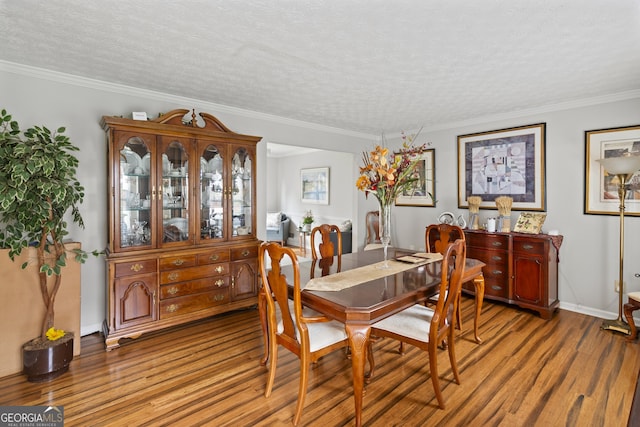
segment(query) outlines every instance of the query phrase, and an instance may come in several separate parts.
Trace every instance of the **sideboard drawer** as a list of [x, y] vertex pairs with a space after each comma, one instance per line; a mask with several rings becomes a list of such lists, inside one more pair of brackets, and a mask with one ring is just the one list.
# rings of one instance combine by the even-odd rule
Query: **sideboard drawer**
[[162, 271], [160, 274], [160, 284], [165, 284], [181, 282], [202, 278], [210, 278], [228, 275], [229, 273], [229, 263], [221, 263], [219, 264], [212, 264], [200, 266], [177, 269], [166, 271]]
[[490, 249], [494, 249], [509, 250], [509, 234], [471, 233], [465, 233], [465, 238], [467, 246], [485, 248]]
[[539, 239], [535, 240], [529, 239], [525, 239], [513, 238], [513, 248], [514, 252], [518, 252], [530, 254], [535, 255], [544, 255], [546, 251], [545, 250], [545, 242]]

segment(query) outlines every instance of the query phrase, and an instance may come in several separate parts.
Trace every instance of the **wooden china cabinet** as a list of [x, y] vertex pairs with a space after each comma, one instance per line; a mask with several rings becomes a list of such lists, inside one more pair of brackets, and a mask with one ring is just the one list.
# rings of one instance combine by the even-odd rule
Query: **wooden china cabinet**
[[[481, 230], [472, 230], [464, 229], [468, 257], [481, 260], [486, 264], [483, 270], [485, 281], [485, 298], [504, 302], [537, 311], [543, 319], [550, 319], [559, 304], [558, 295], [558, 259], [559, 248], [562, 242], [562, 236], [551, 236], [543, 234], [505, 233], [491, 233]], [[463, 290], [468, 293], [475, 293], [472, 283], [463, 284]]]
[[109, 213], [107, 261], [107, 318], [103, 327], [107, 349], [118, 347], [120, 338], [136, 338], [142, 334], [232, 310], [256, 305], [258, 286], [257, 257], [259, 241], [256, 237], [256, 191], [255, 174], [256, 144], [262, 138], [233, 133], [210, 114], [180, 109], [171, 111], [154, 120], [144, 121], [105, 116], [100, 123], [107, 134], [108, 150], [108, 207]]

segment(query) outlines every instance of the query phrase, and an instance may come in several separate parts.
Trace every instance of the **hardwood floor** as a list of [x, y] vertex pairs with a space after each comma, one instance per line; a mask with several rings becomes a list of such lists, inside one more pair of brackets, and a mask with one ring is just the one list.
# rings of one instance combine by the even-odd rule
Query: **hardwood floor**
[[[427, 355], [410, 346], [403, 357], [397, 353], [398, 343], [383, 339], [374, 345], [377, 369], [375, 378], [367, 387], [364, 403], [363, 420], [367, 426], [623, 426], [627, 424], [640, 367], [639, 343], [627, 343], [621, 335], [599, 330], [601, 319], [561, 310], [548, 322], [533, 313], [486, 301], [483, 309], [480, 332], [484, 343], [474, 344], [472, 331], [473, 301], [465, 296], [463, 300], [463, 327], [456, 342], [456, 350], [462, 385], [454, 384], [446, 352], [441, 351], [438, 360], [446, 410], [438, 409], [429, 376]], [[290, 426], [296, 401], [299, 375], [298, 359], [284, 349], [280, 350], [274, 392], [268, 400], [264, 396], [267, 369], [258, 364], [262, 353], [262, 338], [256, 309], [227, 314], [130, 341], [110, 352], [105, 352], [101, 334], [82, 337], [82, 355], [73, 360], [69, 373], [49, 383], [32, 385], [19, 375], [0, 378], [0, 405], [64, 405], [65, 426], [90, 426], [122, 425], [133, 426], [182, 425], [243, 426]], [[309, 375], [309, 388], [301, 425], [328, 427], [354, 424], [350, 363], [341, 350], [320, 360]]]

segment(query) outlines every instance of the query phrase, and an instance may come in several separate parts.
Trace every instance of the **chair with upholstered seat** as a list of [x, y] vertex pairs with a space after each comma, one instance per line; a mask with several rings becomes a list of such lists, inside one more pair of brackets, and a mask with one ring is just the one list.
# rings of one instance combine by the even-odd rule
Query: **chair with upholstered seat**
[[[432, 224], [426, 227], [425, 236], [425, 245], [427, 252], [433, 253], [437, 252], [442, 254], [446, 249], [448, 244], [459, 239], [466, 241], [463, 229], [457, 225], [443, 224]], [[482, 307], [482, 302], [484, 294], [484, 275], [474, 278], [474, 286], [476, 290], [476, 312], [474, 318], [474, 335], [477, 343], [481, 342], [478, 334], [479, 320]], [[462, 322], [460, 298], [460, 293], [458, 299], [457, 324], [458, 328], [462, 329]]]
[[635, 340], [637, 336], [637, 328], [634, 321], [633, 316], [633, 311], [640, 309], [640, 292], [629, 292], [628, 295], [628, 302], [624, 306], [624, 312], [626, 320], [630, 327], [631, 333], [627, 339], [631, 341]]
[[366, 236], [364, 250], [369, 250], [373, 249], [382, 248], [383, 246], [381, 242], [379, 224], [379, 211], [371, 211], [367, 213], [365, 218], [366, 230]]
[[[458, 300], [457, 296], [461, 288], [462, 277], [465, 263], [466, 246], [463, 240], [458, 239], [453, 243], [449, 244], [444, 252], [441, 268], [441, 281], [439, 287], [439, 296], [434, 309], [421, 304], [416, 304], [409, 308], [392, 315], [372, 325], [371, 333], [378, 337], [389, 337], [417, 347], [427, 352], [429, 359], [430, 374], [438, 403], [441, 409], [445, 408], [444, 400], [440, 389], [437, 362], [437, 354], [438, 344], [446, 339], [448, 343], [447, 348], [454, 378], [456, 383], [460, 384], [459, 374], [455, 354], [454, 333], [456, 322], [456, 315]], [[372, 376], [374, 366], [370, 369]], [[368, 350], [372, 352], [371, 345]]]
[[[293, 424], [298, 426], [304, 405], [310, 365], [326, 354], [348, 346], [347, 336], [343, 324], [331, 320], [320, 314], [303, 308], [301, 301], [300, 274], [297, 258], [293, 250], [275, 243], [264, 243], [260, 246], [258, 255], [259, 267], [267, 309], [267, 328], [269, 347], [269, 370], [265, 393], [265, 398], [270, 396], [274, 385], [277, 360], [277, 353], [279, 344], [295, 354], [300, 360], [300, 379], [297, 404]], [[293, 302], [289, 300], [290, 287], [281, 269], [281, 263], [286, 257], [290, 260], [293, 273], [289, 279], [293, 282]]]

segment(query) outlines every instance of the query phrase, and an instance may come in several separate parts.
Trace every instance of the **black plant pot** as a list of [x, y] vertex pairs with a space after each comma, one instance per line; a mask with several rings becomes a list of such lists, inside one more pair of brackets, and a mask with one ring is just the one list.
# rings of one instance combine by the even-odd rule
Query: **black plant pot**
[[23, 373], [27, 376], [27, 380], [31, 382], [43, 382], [50, 381], [67, 372], [70, 363], [73, 358], [73, 334], [68, 333], [66, 336], [56, 341], [49, 341], [43, 344], [38, 344], [39, 339], [30, 341], [23, 345]]

